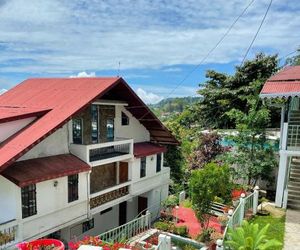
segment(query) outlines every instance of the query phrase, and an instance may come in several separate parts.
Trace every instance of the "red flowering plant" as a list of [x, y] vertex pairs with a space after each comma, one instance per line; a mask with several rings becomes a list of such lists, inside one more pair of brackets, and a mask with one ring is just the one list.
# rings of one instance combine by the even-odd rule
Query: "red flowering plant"
[[117, 250], [121, 248], [124, 248], [131, 249], [131, 247], [125, 243], [116, 242], [114, 243], [110, 243], [104, 242], [97, 236], [85, 236], [82, 240], [75, 242], [69, 242], [69, 249], [73, 250], [77, 250], [81, 245], [85, 245], [98, 246], [103, 248], [103, 250]]
[[152, 244], [148, 241], [146, 241], [146, 243], [143, 247], [146, 249], [148, 249], [152, 248]]

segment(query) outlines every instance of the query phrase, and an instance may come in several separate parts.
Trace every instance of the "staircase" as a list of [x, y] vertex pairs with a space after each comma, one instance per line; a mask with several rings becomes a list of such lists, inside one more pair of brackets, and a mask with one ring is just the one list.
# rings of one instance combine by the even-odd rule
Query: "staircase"
[[287, 146], [291, 148], [291, 147], [296, 148], [300, 148], [300, 111], [298, 110], [293, 110], [289, 112], [288, 131], [288, 139]]
[[290, 165], [290, 172], [288, 184], [288, 202], [287, 204], [288, 208], [299, 210], [300, 210], [300, 157], [292, 157]]

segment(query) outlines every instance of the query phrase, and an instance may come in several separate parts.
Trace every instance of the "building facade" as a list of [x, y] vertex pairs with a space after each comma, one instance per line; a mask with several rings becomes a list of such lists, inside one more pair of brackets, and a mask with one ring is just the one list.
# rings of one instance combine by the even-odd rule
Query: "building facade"
[[[275, 204], [279, 207], [295, 209], [300, 210], [300, 108], [299, 104], [300, 90], [300, 66], [294, 66], [292, 67], [287, 67], [280, 71], [269, 79], [267, 81], [264, 85], [260, 95], [264, 99], [269, 99], [269, 102], [274, 105], [281, 108], [280, 148], [279, 153], [280, 157], [276, 189], [276, 197]], [[280, 98], [281, 102], [277, 102]]]
[[163, 165], [165, 145], [178, 143], [169, 132], [121, 78], [93, 78], [61, 79], [29, 79], [0, 96], [0, 198], [2, 206], [0, 206], [0, 247], [6, 247], [21, 241], [26, 241], [43, 237], [56, 237], [66, 242], [75, 239], [79, 239], [85, 235], [96, 235], [130, 221], [149, 210], [154, 220], [159, 214], [161, 202], [167, 197], [170, 177], [170, 168]]

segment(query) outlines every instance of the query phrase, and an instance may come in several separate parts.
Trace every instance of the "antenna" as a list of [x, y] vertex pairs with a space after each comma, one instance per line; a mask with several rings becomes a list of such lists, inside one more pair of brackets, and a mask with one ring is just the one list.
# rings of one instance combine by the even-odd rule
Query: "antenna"
[[121, 62], [119, 60], [118, 64], [118, 68], [117, 77], [120, 77], [120, 68]]

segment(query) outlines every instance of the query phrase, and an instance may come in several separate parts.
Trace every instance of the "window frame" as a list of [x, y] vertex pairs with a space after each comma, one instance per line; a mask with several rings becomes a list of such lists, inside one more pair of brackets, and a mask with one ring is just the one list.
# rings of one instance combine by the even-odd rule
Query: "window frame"
[[146, 157], [142, 157], [140, 160], [140, 178], [142, 178], [146, 176], [146, 165], [147, 165], [146, 163], [147, 161]]
[[82, 233], [84, 233], [94, 228], [94, 218], [91, 219], [86, 221], [82, 223]]
[[121, 112], [121, 125], [124, 126], [129, 126], [129, 120], [130, 120], [128, 115], [122, 111]]
[[158, 153], [156, 156], [156, 173], [161, 172], [161, 170], [162, 166], [161, 168], [162, 162], [162, 153]]
[[37, 214], [37, 206], [36, 184], [31, 184], [27, 186], [21, 188], [21, 197], [22, 213], [22, 217], [23, 219]]
[[[92, 104], [91, 107], [91, 139], [92, 143], [99, 143], [99, 110], [98, 105]], [[96, 132], [94, 131], [93, 130], [93, 123], [95, 123], [97, 128], [96, 130], [97, 138], [94, 139], [93, 136], [93, 132]], [[95, 110], [92, 109], [95, 107]]]
[[[83, 122], [82, 118], [73, 118], [72, 121], [72, 138], [73, 144], [83, 144]], [[75, 128], [74, 124], [75, 126], [74, 122], [76, 121], [80, 121], [80, 141], [74, 141], [75, 136], [74, 138], [75, 132], [74, 134], [75, 129], [73, 128]]]
[[[114, 141], [115, 131], [114, 132], [115, 128], [114, 119], [112, 118], [107, 118], [106, 121], [106, 137], [107, 141]], [[112, 137], [109, 137], [110, 133], [109, 134], [110, 129], [108, 125], [111, 124], [112, 126]]]
[[70, 203], [79, 199], [79, 184], [78, 186], [79, 180], [79, 175], [77, 174], [72, 175], [68, 176], [68, 203]]

